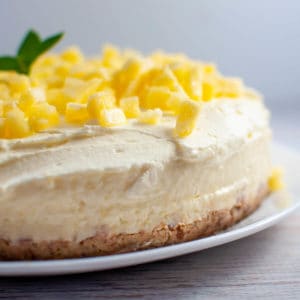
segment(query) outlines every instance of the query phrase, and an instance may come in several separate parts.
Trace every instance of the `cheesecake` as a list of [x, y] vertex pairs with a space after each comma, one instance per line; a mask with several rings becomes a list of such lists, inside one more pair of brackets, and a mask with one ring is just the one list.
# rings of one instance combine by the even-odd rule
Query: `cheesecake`
[[42, 55], [33, 65], [29, 76], [0, 70], [0, 259], [5, 260], [70, 258], [114, 254], [164, 246], [196, 239], [214, 234], [236, 223], [253, 212], [270, 192], [269, 179], [271, 174], [269, 113], [260, 94], [244, 85], [241, 79], [223, 76], [213, 64], [191, 59], [181, 54], [168, 54], [158, 51], [146, 56], [132, 50], [121, 51], [111, 46], [106, 46], [101, 55], [90, 58], [84, 56], [78, 48], [72, 46], [60, 53]]

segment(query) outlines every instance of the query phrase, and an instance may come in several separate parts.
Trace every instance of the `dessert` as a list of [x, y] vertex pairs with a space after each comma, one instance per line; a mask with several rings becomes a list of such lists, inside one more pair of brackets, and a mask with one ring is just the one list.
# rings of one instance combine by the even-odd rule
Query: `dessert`
[[45, 259], [102, 255], [131, 251], [172, 244], [207, 236], [230, 226], [247, 216], [257, 208], [269, 192], [268, 180], [271, 174], [269, 114], [259, 94], [245, 86], [240, 79], [224, 77], [214, 65], [192, 60], [181, 54], [166, 54], [159, 51], [145, 57], [131, 50], [120, 51], [112, 46], [107, 46], [100, 57], [86, 58], [78, 48], [71, 47], [59, 54], [44, 54], [35, 61], [28, 76], [11, 71], [0, 71], [0, 259]]

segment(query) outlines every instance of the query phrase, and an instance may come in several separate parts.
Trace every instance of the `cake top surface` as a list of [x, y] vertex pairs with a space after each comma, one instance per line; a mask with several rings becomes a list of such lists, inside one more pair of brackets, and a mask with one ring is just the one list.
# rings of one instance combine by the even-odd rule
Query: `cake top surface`
[[40, 56], [32, 65], [28, 74], [20, 74], [14, 71], [0, 71], [0, 139], [13, 139], [26, 138], [35, 134], [49, 132], [58, 128], [79, 127], [94, 125], [106, 128], [115, 127], [125, 127], [134, 122], [151, 126], [158, 126], [163, 119], [172, 119], [173, 129], [170, 134], [177, 138], [185, 138], [193, 132], [204, 105], [211, 100], [224, 99], [235, 101], [245, 98], [259, 99], [259, 95], [251, 89], [245, 87], [241, 79], [237, 78], [224, 77], [213, 64], [192, 60], [182, 54], [167, 54], [161, 51], [157, 51], [147, 56], [141, 54], [133, 50], [120, 50], [110, 45], [103, 47], [102, 55], [92, 57], [85, 57], [78, 47], [70, 47], [58, 54], [49, 53]]

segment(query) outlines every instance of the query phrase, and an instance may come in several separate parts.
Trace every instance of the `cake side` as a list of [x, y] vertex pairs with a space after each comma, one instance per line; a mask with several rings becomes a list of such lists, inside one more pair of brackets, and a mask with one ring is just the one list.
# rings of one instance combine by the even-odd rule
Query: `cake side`
[[162, 224], [156, 227], [151, 231], [143, 231], [131, 234], [122, 233], [114, 235], [97, 234], [79, 242], [58, 240], [52, 241], [47, 240], [36, 242], [24, 239], [16, 243], [9, 240], [0, 239], [0, 259], [9, 260], [53, 259], [72, 258], [95, 256], [122, 253], [135, 251], [170, 245], [208, 236], [230, 227], [252, 213], [262, 202], [269, 192], [267, 185], [260, 185], [255, 198], [250, 199], [242, 198], [236, 199], [236, 204], [230, 209], [223, 209], [209, 212], [206, 216], [187, 224], [183, 223], [179, 223], [175, 225]]
[[[2, 181], [1, 210], [5, 216], [0, 219], [0, 237], [16, 242], [20, 239], [30, 239], [36, 242], [46, 239], [53, 240], [80, 241], [93, 236], [98, 232], [108, 232], [112, 234], [127, 233], [131, 234], [141, 231], [150, 231], [162, 222], [166, 224], [191, 223], [209, 212], [233, 207], [237, 198], [243, 193], [249, 198], [255, 198], [258, 186], [265, 184], [271, 171], [270, 152], [270, 135], [266, 114], [262, 114], [265, 118], [260, 125], [256, 118], [264, 109], [261, 105], [250, 102], [256, 109], [248, 110], [247, 101], [233, 102], [219, 100], [208, 105], [198, 126], [193, 134], [182, 142], [163, 135], [173, 126], [167, 122], [164, 126], [144, 129], [137, 126], [107, 131], [94, 130], [90, 128], [83, 135], [81, 128], [77, 130], [78, 135], [68, 136], [62, 140], [61, 132], [56, 136], [52, 133], [50, 141], [46, 136], [44, 141], [37, 136], [31, 143], [26, 139], [23, 143], [11, 144], [10, 157], [4, 154], [0, 166], [0, 177]], [[235, 125], [239, 121], [239, 128]]]

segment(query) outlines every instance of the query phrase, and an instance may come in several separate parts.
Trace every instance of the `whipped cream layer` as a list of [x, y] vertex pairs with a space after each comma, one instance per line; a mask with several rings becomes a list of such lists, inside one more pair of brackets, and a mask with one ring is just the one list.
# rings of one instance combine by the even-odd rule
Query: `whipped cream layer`
[[262, 101], [250, 99], [218, 99], [204, 104], [194, 132], [184, 140], [174, 137], [173, 130], [175, 121], [173, 117], [165, 117], [159, 126], [142, 125], [134, 121], [120, 128], [105, 129], [95, 125], [75, 128], [61, 128], [22, 139], [14, 140], [0, 140], [0, 238], [16, 241], [21, 239], [46, 240], [68, 240], [79, 241], [97, 234], [134, 233], [140, 231], [150, 231], [156, 226], [163, 224], [191, 223], [195, 220], [205, 216], [210, 211], [232, 207], [238, 199], [254, 197], [261, 185], [265, 184], [270, 173], [270, 160], [269, 147], [270, 141], [269, 114]]

